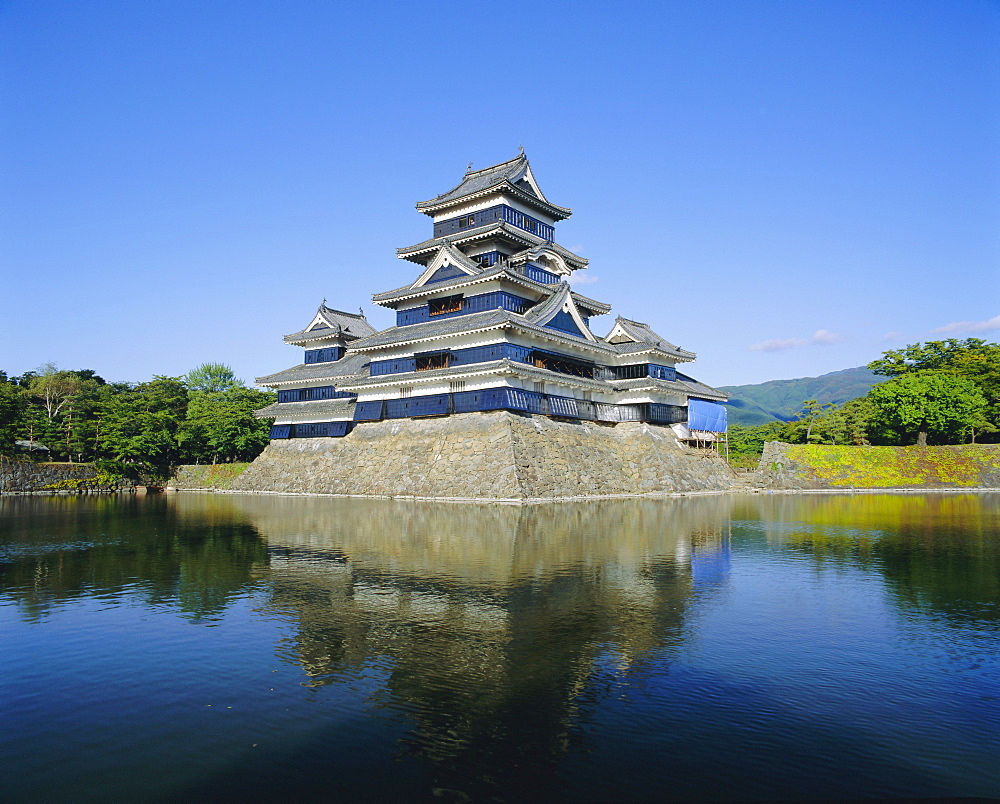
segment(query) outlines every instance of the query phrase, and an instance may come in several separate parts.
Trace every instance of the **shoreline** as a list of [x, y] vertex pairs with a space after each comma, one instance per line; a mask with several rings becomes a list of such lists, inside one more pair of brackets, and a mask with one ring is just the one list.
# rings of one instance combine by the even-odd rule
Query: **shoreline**
[[[434, 497], [411, 495], [370, 495], [315, 492], [253, 491], [210, 488], [168, 488], [153, 494], [171, 494], [184, 493], [290, 497], [391, 500], [410, 502], [436, 502], [453, 504], [504, 505], [537, 505], [549, 503], [560, 503], [634, 499], [648, 500], [733, 495], [761, 496], [774, 495], [939, 494], [977, 494], [1000, 493], [1000, 487], [946, 487], [919, 488], [907, 487], [884, 488], [799, 489], [735, 488], [737, 489], [637, 494], [619, 494], [533, 498], [498, 498], [494, 499], [450, 497]], [[136, 492], [90, 492], [82, 494], [60, 490], [47, 491], [0, 491], [0, 497], [56, 496], [60, 497], [102, 495], [134, 495]]]

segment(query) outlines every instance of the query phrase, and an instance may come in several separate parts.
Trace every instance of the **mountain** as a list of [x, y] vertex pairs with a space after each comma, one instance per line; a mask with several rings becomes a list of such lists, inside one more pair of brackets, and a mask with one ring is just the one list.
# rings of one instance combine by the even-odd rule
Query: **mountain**
[[862, 366], [829, 373], [821, 376], [784, 380], [776, 380], [750, 385], [719, 387], [731, 397], [727, 405], [730, 423], [746, 426], [753, 426], [776, 420], [788, 421], [798, 418], [804, 400], [815, 399], [821, 403], [831, 402], [839, 404], [866, 394], [872, 386], [887, 379]]

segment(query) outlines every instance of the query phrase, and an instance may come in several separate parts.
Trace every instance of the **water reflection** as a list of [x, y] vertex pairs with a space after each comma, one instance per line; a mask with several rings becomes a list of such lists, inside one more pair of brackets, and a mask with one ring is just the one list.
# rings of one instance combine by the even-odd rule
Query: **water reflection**
[[[979, 758], [1000, 750], [995, 718], [996, 643], [1000, 586], [1000, 506], [996, 495], [720, 496], [516, 507], [334, 499], [183, 494], [148, 498], [0, 499], [0, 604], [15, 604], [21, 621], [43, 628], [63, 610], [93, 600], [185, 615], [185, 633], [172, 630], [173, 650], [198, 639], [181, 657], [156, 657], [135, 672], [134, 685], [167, 688], [162, 742], [135, 767], [163, 765], [162, 755], [190, 741], [184, 763], [205, 765], [183, 791], [192, 796], [224, 796], [253, 778], [255, 797], [379, 794], [379, 774], [396, 780], [399, 795], [456, 798], [614, 797], [617, 783], [641, 797], [690, 797], [840, 795], [983, 794], [1000, 788]], [[237, 752], [230, 725], [205, 719], [207, 698], [192, 705], [174, 681], [183, 667], [189, 687], [219, 685], [236, 701], [251, 698], [277, 748], [263, 764], [243, 732]], [[69, 662], [55, 638], [30, 642], [44, 668], [46, 650], [65, 666], [110, 652], [77, 642]], [[239, 623], [238, 635], [216, 643], [204, 635], [228, 618]], [[32, 729], [33, 693], [22, 696], [22, 720]], [[34, 657], [19, 671], [26, 690], [35, 684]], [[91, 745], [91, 731], [81, 722], [74, 746]], [[343, 777], [364, 760], [371, 772], [349, 782]], [[371, 760], [384, 738], [393, 761]], [[189, 713], [193, 731], [181, 732], [176, 711]], [[105, 718], [106, 698], [95, 698], [93, 719]], [[131, 652], [139, 657], [160, 637], [156, 634]], [[335, 719], [350, 704], [349, 730]], [[59, 725], [60, 740], [75, 728], [70, 720]], [[257, 735], [255, 714], [240, 728]], [[739, 743], [719, 768], [718, 753]], [[136, 733], [155, 727], [140, 717]], [[854, 773], [841, 774], [847, 755]], [[606, 764], [588, 767], [591, 754]]]
[[266, 565], [267, 553], [264, 541], [240, 513], [223, 509], [204, 510], [195, 518], [180, 512], [163, 498], [89, 497], [0, 498], [0, 519], [4, 529], [0, 544], [0, 595], [13, 600], [28, 620], [43, 618], [55, 610], [81, 598], [131, 599], [153, 607], [172, 606], [197, 620], [219, 615], [252, 581]]
[[1000, 551], [997, 538], [1000, 530], [994, 495], [970, 494], [882, 494], [878, 495], [782, 495], [768, 498], [742, 497], [734, 509], [734, 518], [761, 522], [769, 544], [809, 558], [818, 566], [835, 565], [850, 566], [881, 574], [899, 607], [935, 613], [954, 626], [1000, 620]]
[[[429, 760], [434, 766], [433, 787], [479, 798], [493, 789], [482, 768], [519, 768], [503, 784], [506, 795], [555, 794], [557, 764], [572, 742], [577, 697], [588, 686], [597, 658], [609, 653], [619, 672], [627, 672], [653, 655], [671, 654], [685, 638], [685, 614], [697, 588], [711, 589], [724, 580], [729, 498], [713, 497], [666, 506], [653, 502], [517, 507], [465, 507], [415, 503], [243, 498], [227, 499], [268, 542], [271, 606], [296, 618], [295, 636], [281, 654], [301, 665], [313, 687], [336, 684], [376, 660], [390, 665], [383, 709], [414, 724], [400, 746], [401, 753]], [[202, 498], [205, 508], [217, 508], [218, 499]]]

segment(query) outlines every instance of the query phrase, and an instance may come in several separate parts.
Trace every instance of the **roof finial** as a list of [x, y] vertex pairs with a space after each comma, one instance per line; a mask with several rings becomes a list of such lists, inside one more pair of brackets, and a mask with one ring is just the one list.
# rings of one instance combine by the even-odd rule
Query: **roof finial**
[[328, 300], [324, 297], [322, 301], [322, 306], [325, 307], [326, 307], [327, 301]]
[[364, 317], [363, 309], [364, 308], [359, 306], [359, 316]]
[[467, 166], [466, 173], [467, 174], [471, 172], [472, 171], [473, 161], [470, 161]]
[[519, 150], [521, 155], [524, 155], [525, 151], [523, 145], [519, 145]]

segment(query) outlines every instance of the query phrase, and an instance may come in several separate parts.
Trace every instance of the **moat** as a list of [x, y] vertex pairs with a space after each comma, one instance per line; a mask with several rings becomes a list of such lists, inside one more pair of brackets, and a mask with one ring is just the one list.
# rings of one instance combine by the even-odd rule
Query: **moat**
[[0, 786], [7, 801], [324, 798], [493, 799], [680, 799], [1000, 796], [1000, 492], [925, 494], [723, 495], [514, 507], [298, 497], [197, 494], [0, 498], [0, 689], [5, 727], [0, 734]]

